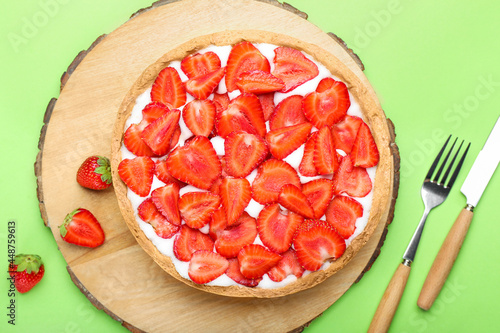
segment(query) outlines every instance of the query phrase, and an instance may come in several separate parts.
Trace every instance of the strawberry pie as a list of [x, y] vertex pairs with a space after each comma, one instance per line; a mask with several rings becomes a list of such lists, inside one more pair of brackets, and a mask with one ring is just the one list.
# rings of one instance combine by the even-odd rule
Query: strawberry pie
[[197, 38], [167, 53], [145, 71], [126, 96], [119, 110], [112, 143], [112, 165], [116, 193], [124, 219], [139, 243], [163, 269], [175, 278], [198, 289], [229, 296], [277, 297], [313, 287], [344, 267], [368, 240], [378, 224], [382, 221], [388, 205], [387, 190], [390, 177], [388, 138], [384, 131], [376, 131], [386, 119], [376, 99], [368, 93], [362, 82], [337, 58], [316, 46], [286, 36], [260, 31], [227, 31]]

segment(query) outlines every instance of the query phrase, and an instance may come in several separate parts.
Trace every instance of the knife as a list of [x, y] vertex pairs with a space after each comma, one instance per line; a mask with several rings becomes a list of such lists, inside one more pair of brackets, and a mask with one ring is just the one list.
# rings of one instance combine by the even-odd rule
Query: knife
[[499, 117], [484, 146], [478, 155], [471, 168], [461, 188], [461, 192], [465, 195], [467, 202], [466, 207], [461, 211], [441, 247], [434, 261], [425, 281], [418, 299], [417, 305], [424, 310], [429, 310], [440, 292], [449, 274], [456, 259], [472, 220], [473, 212], [479, 201], [500, 160], [500, 117]]

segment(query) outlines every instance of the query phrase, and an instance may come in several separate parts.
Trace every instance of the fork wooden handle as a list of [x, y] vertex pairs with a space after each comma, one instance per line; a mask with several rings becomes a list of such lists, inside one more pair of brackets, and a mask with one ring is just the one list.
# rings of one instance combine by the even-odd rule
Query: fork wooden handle
[[470, 225], [473, 215], [472, 211], [464, 208], [460, 213], [448, 234], [439, 251], [428, 274], [423, 286], [417, 302], [417, 305], [424, 310], [429, 310], [440, 292], [450, 272], [460, 250]]

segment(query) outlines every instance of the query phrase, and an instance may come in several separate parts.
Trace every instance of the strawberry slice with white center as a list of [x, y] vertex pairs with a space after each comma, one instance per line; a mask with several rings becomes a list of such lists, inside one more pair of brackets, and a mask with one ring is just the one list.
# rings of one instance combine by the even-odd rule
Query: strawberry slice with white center
[[234, 224], [246, 208], [252, 197], [251, 190], [251, 186], [249, 182], [246, 178], [224, 178], [221, 183], [219, 192], [222, 205], [226, 213], [227, 221], [227, 226]]
[[340, 149], [346, 153], [346, 155], [350, 153], [360, 126], [363, 122], [361, 118], [354, 116], [346, 115], [343, 120], [335, 124], [331, 127], [332, 137], [334, 142], [334, 146], [338, 149]]
[[226, 165], [226, 169], [229, 175], [236, 177], [246, 177], [257, 167], [262, 163], [268, 154], [268, 146], [266, 141], [261, 137], [257, 135], [251, 134], [241, 131], [235, 131], [228, 135], [224, 143], [225, 155], [223, 159]]
[[118, 172], [121, 179], [133, 192], [142, 197], [145, 197], [149, 194], [153, 180], [155, 164], [151, 158], [144, 156], [140, 156], [132, 159], [125, 159], [121, 161], [118, 167]]
[[303, 123], [308, 122], [302, 110], [302, 101], [303, 97], [299, 95], [293, 95], [286, 98], [279, 103], [275, 108], [274, 112], [269, 119], [270, 130], [278, 129], [284, 127], [291, 126]]
[[157, 208], [155, 204], [153, 203], [152, 198], [148, 198], [139, 205], [138, 210], [138, 216], [145, 222], [149, 223], [154, 229], [156, 234], [160, 237], [165, 239], [169, 239], [178, 232], [179, 226], [169, 223], [168, 221]]
[[233, 259], [228, 259], [229, 266], [225, 273], [226, 275], [239, 284], [249, 287], [254, 287], [258, 285], [262, 279], [262, 278], [251, 279], [247, 278], [241, 274], [240, 267], [239, 263], [237, 258], [231, 258]]
[[327, 261], [338, 259], [345, 251], [346, 247], [345, 240], [325, 221], [316, 220], [312, 221], [307, 221], [298, 231], [293, 243], [294, 248], [295, 248], [298, 260], [303, 267], [310, 271], [316, 271], [320, 269], [323, 264]]
[[207, 74], [221, 68], [221, 63], [220, 59], [217, 54], [211, 51], [209, 51], [202, 54], [198, 53], [186, 56], [181, 62], [181, 69], [186, 75], [190, 79], [199, 76]]
[[233, 131], [244, 131], [251, 134], [255, 134], [264, 137], [266, 133], [266, 127], [262, 107], [258, 98], [256, 95], [244, 93], [231, 100], [231, 101], [226, 109], [217, 114], [217, 118], [216, 127], [218, 135], [225, 138]]
[[225, 68], [220, 68], [216, 70], [203, 75], [197, 76], [185, 82], [185, 90], [190, 94], [196, 98], [201, 100], [205, 99], [212, 94], [225, 74]]
[[214, 127], [215, 122], [216, 108], [215, 104], [210, 100], [194, 100], [185, 105], [183, 110], [182, 115], [184, 122], [191, 132], [195, 135], [206, 136], [208, 137], [212, 131]]
[[261, 245], [255, 244], [251, 244], [242, 248], [238, 255], [238, 259], [240, 266], [240, 271], [245, 278], [254, 279], [260, 278], [279, 262], [281, 258], [280, 255], [270, 251]]
[[181, 188], [185, 186], [186, 186], [186, 184], [173, 177], [168, 171], [167, 168], [166, 160], [164, 159], [162, 160], [157, 160], [155, 163], [155, 168], [154, 173], [157, 178], [161, 181], [166, 184], [170, 184], [175, 183]]
[[292, 184], [300, 188], [301, 184], [300, 179], [295, 169], [287, 163], [285, 161], [273, 159], [269, 159], [260, 165], [258, 169], [257, 174], [252, 184], [253, 198], [259, 203], [265, 205], [265, 204], [277, 201], [282, 187], [287, 184]]
[[167, 154], [171, 148], [171, 140], [174, 133], [177, 130], [180, 117], [181, 114], [179, 110], [171, 110], [161, 117], [155, 120], [142, 131], [141, 136], [142, 140], [146, 143], [157, 156], [161, 156]]
[[196, 229], [191, 228], [186, 225], [182, 225], [179, 232], [176, 236], [174, 240], [173, 250], [176, 258], [182, 261], [190, 261], [194, 252], [201, 250], [204, 250], [212, 252], [213, 250], [214, 243], [210, 236]]
[[202, 228], [204, 226], [209, 222], [213, 213], [220, 205], [220, 196], [207, 192], [188, 192], [181, 196], [178, 204], [180, 213], [182, 218], [189, 227], [196, 229]]
[[340, 235], [345, 239], [349, 238], [354, 232], [356, 228], [355, 224], [357, 219], [363, 216], [363, 206], [359, 202], [352, 198], [344, 196], [337, 196], [332, 199], [325, 214], [326, 216], [326, 221], [331, 224]]
[[284, 82], [280, 79], [269, 73], [269, 72], [257, 70], [252, 71], [244, 72], [239, 75], [236, 81], [236, 85], [240, 91], [247, 93], [252, 93], [257, 95], [271, 92], [280, 91], [284, 86]]
[[273, 91], [272, 93], [260, 94], [256, 97], [258, 97], [261, 104], [264, 116], [265, 121], [269, 120], [272, 113], [274, 112], [275, 108], [274, 98], [275, 94]]
[[186, 103], [186, 92], [182, 81], [176, 69], [170, 67], [166, 67], [159, 73], [154, 82], [152, 88], [151, 93], [151, 97], [152, 101], [160, 102], [172, 109], [178, 108]]
[[314, 211], [306, 196], [302, 192], [299, 188], [292, 184], [288, 184], [283, 186], [279, 195], [278, 202], [280, 205], [289, 210], [302, 216], [310, 219], [314, 218]]
[[297, 258], [296, 253], [294, 249], [291, 248], [282, 254], [282, 259], [272, 268], [267, 273], [270, 279], [275, 282], [279, 282], [283, 281], [286, 277], [290, 275], [295, 275], [298, 279], [302, 276], [305, 270], [300, 264]]
[[342, 158], [338, 171], [333, 175], [333, 186], [334, 194], [336, 195], [344, 193], [354, 197], [364, 197], [371, 191], [372, 187], [371, 180], [365, 168], [353, 166], [350, 156], [347, 155]]
[[352, 161], [354, 166], [357, 167], [369, 168], [377, 165], [379, 161], [379, 152], [374, 139], [370, 130], [366, 123], [362, 122], [359, 128], [352, 148], [351, 154]]
[[178, 205], [179, 197], [179, 187], [176, 183], [173, 183], [160, 187], [154, 190], [151, 195], [152, 201], [160, 212], [166, 218], [169, 223], [176, 225], [181, 225], [181, 218]]
[[269, 131], [266, 135], [266, 140], [268, 143], [270, 152], [275, 158], [279, 159], [283, 159], [294, 151], [303, 144], [305, 143], [308, 136], [312, 128], [312, 124], [307, 122], [296, 125], [285, 127]]
[[337, 153], [333, 141], [330, 128], [324, 125], [318, 132], [318, 134], [315, 140], [314, 159], [314, 164], [317, 171], [319, 175], [333, 174], [337, 170], [339, 165], [338, 160]]
[[211, 238], [215, 241], [218, 237], [221, 232], [227, 227], [227, 222], [226, 213], [223, 207], [220, 207], [214, 211], [211, 217], [209, 224], [209, 234]]
[[263, 244], [276, 253], [282, 253], [289, 249], [296, 231], [299, 226], [304, 220], [302, 216], [289, 211], [282, 211], [280, 208], [278, 203], [267, 205], [260, 213], [257, 220], [257, 226], [260, 238]]
[[181, 181], [207, 191], [211, 186], [221, 175], [221, 164], [213, 147], [209, 139], [203, 136], [196, 136], [182, 147], [175, 148], [169, 155], [166, 161], [167, 165], [167, 170], [172, 176]]
[[275, 56], [273, 60], [275, 67], [272, 73], [275, 76], [279, 78], [285, 83], [285, 87], [280, 91], [285, 93], [290, 91], [315, 77], [320, 73], [315, 63], [305, 57], [303, 53], [295, 49], [287, 47], [278, 47], [274, 50]]
[[315, 166], [314, 161], [315, 150], [316, 140], [318, 133], [317, 131], [310, 134], [305, 144], [304, 149], [304, 153], [298, 170], [303, 176], [310, 177], [318, 176], [318, 172]]
[[211, 251], [201, 250], [194, 253], [191, 258], [188, 268], [188, 274], [192, 281], [198, 284], [204, 284], [214, 280], [223, 274], [224, 274], [227, 269], [229, 264], [227, 259], [216, 253]]
[[270, 72], [270, 64], [266, 57], [251, 43], [246, 41], [242, 41], [232, 47], [231, 51], [228, 57], [225, 81], [228, 92], [232, 92], [238, 88], [236, 84], [237, 80], [241, 73], [256, 70], [262, 70], [260, 71]]
[[225, 228], [224, 230], [219, 232], [215, 244], [216, 251], [223, 256], [227, 258], [232, 258], [236, 257], [241, 249], [246, 245], [253, 243], [257, 235], [257, 231], [256, 220], [245, 212], [243, 212], [239, 219], [232, 225]]
[[333, 182], [328, 179], [317, 179], [306, 183], [302, 185], [302, 192], [307, 198], [313, 208], [314, 212], [314, 219], [320, 219], [324, 215], [329, 203], [333, 196]]

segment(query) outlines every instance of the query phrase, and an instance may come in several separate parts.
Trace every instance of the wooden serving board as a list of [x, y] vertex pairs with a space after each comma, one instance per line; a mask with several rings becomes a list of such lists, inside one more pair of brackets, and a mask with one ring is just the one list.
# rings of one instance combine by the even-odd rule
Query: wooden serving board
[[[143, 70], [170, 49], [197, 36], [225, 30], [259, 29], [285, 34], [320, 46], [338, 57], [362, 80], [368, 83], [363, 73], [362, 62], [335, 35], [326, 33], [306, 20], [307, 15], [288, 5], [272, 0], [183, 0], [179, 1], [160, 1], [132, 15], [131, 19], [108, 35], [99, 37], [87, 51], [82, 51], [61, 78], [61, 91], [59, 99], [52, 99], [48, 105], [41, 134], [35, 171], [38, 187], [37, 191], [42, 219], [51, 230], [64, 257], [72, 280], [97, 308], [103, 310], [133, 332], [184, 331], [187, 326], [191, 332], [213, 332], [268, 331], [279, 332], [300, 331], [330, 306], [354, 283], [358, 281], [377, 257], [385, 237], [387, 224], [391, 222], [399, 183], [399, 156], [392, 124], [388, 119], [387, 130], [391, 135], [394, 157], [392, 201], [385, 217], [368, 243], [344, 269], [316, 287], [289, 296], [272, 299], [232, 298], [206, 293], [190, 287], [172, 278], [157, 265], [137, 243], [123, 220], [112, 188], [101, 192], [81, 188], [74, 179], [79, 165], [87, 156], [95, 154], [109, 156], [112, 130], [118, 108], [124, 96]], [[106, 242], [98, 248], [88, 249], [65, 243], [60, 238], [58, 228], [66, 214], [78, 207], [90, 209], [101, 223], [106, 235]], [[295, 316], [288, 316], [292, 309]]]

